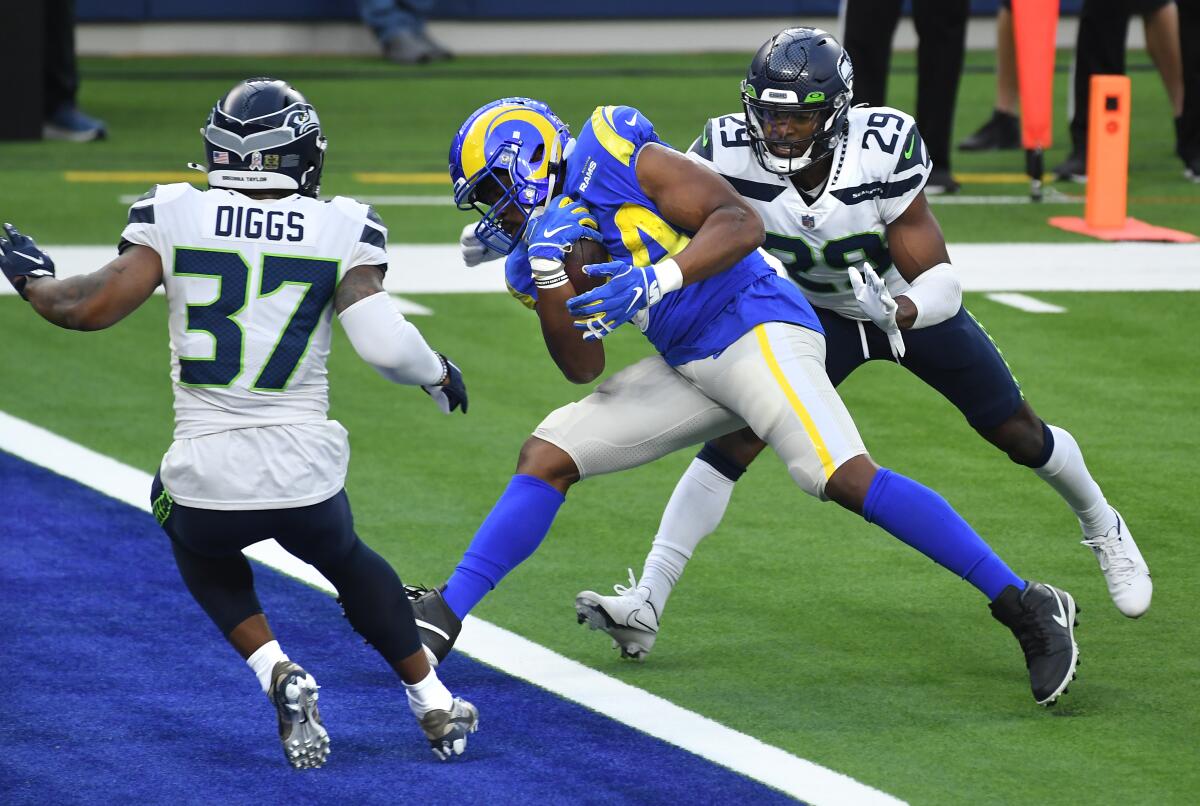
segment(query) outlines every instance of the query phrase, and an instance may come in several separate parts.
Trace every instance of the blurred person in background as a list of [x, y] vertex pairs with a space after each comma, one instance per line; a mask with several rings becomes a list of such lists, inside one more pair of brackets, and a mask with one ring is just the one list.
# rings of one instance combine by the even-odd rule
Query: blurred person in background
[[384, 59], [399, 64], [421, 64], [452, 59], [454, 54], [429, 37], [425, 29], [425, 18], [433, 7], [435, 0], [358, 0], [360, 14], [364, 23], [370, 27], [382, 46]]
[[106, 128], [103, 122], [86, 114], [79, 109], [76, 102], [79, 86], [79, 79], [75, 48], [75, 0], [46, 0], [45, 9], [45, 42], [43, 62], [44, 82], [43, 138], [50, 140], [84, 142], [106, 138]]
[[993, 150], [1017, 150], [1021, 148], [1021, 136], [1019, 114], [1019, 94], [1017, 73], [1015, 41], [1011, 0], [1002, 0], [996, 16], [996, 94], [992, 116], [978, 129], [958, 145], [959, 150], [967, 152]]
[[[961, 188], [951, 175], [950, 148], [954, 110], [964, 60], [966, 28], [970, 7], [969, 0], [912, 0], [912, 14], [918, 37], [916, 118], [934, 166], [925, 188], [926, 194], [955, 193]], [[902, 0], [845, 0], [843, 6], [844, 30], [843, 43], [855, 66], [854, 103], [875, 107], [887, 105], [887, 80], [892, 52], [892, 41], [901, 13]]]
[[[1086, 183], [1090, 80], [1093, 75], [1125, 74], [1126, 70], [1126, 41], [1130, 17], [1135, 13], [1141, 15], [1145, 26], [1146, 48], [1161, 77], [1171, 104], [1176, 132], [1176, 153], [1187, 163], [1182, 141], [1184, 88], [1180, 41], [1180, 15], [1174, 0], [1084, 0], [1080, 15], [1075, 59], [1072, 72], [1072, 92], [1069, 103], [1071, 150], [1066, 160], [1053, 169], [1057, 179]], [[1189, 0], [1184, 5], [1194, 4], [1197, 0]]]
[[1177, 150], [1185, 165], [1185, 176], [1195, 182], [1200, 182], [1200, 3], [1186, 2], [1178, 5], [1183, 81], [1183, 97], [1181, 115], [1178, 121], [1177, 134]]

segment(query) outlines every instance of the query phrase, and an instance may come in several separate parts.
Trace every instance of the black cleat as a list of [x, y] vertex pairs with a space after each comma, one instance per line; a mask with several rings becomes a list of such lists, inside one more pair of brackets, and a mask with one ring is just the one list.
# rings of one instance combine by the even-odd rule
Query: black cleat
[[954, 179], [949, 170], [934, 167], [931, 171], [923, 191], [928, 195], [941, 195], [958, 193], [962, 186]]
[[430, 659], [431, 665], [435, 667], [448, 655], [461, 631], [461, 621], [444, 600], [439, 590], [413, 586], [405, 586], [405, 590], [411, 603], [414, 616], [422, 642]]
[[1050, 706], [1056, 701], [1075, 677], [1080, 652], [1074, 638], [1077, 610], [1071, 594], [1045, 584], [1030, 581], [1023, 592], [1009, 585], [990, 606], [993, 617], [1009, 628], [1018, 640], [1025, 655], [1033, 695], [1039, 705]]
[[993, 116], [975, 132], [957, 145], [960, 151], [972, 152], [994, 150], [1017, 150], [1021, 148], [1021, 135], [1018, 117], [997, 109], [993, 111]]
[[1052, 169], [1057, 181], [1069, 181], [1079, 183], [1087, 183], [1087, 163], [1085, 154], [1073, 151], [1064, 161]]

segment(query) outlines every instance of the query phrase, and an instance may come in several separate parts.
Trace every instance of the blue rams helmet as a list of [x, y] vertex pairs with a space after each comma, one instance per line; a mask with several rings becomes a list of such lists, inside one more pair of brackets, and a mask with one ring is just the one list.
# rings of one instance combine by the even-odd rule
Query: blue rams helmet
[[[766, 42], [756, 54], [741, 85], [741, 95], [746, 115], [748, 133], [757, 160], [765, 169], [778, 175], [791, 175], [831, 155], [838, 145], [851, 104], [853, 88], [853, 68], [848, 55], [833, 36], [821, 29], [798, 27], [785, 29]], [[812, 132], [807, 136], [795, 138], [795, 129]]]
[[327, 140], [323, 135], [316, 111], [303, 95], [284, 81], [266, 77], [247, 79], [234, 86], [213, 108], [201, 132], [205, 143], [209, 186], [245, 191], [282, 189], [297, 191], [303, 195], [317, 197]]
[[[482, 217], [475, 231], [480, 241], [492, 251], [509, 254], [520, 238], [533, 211], [553, 197], [556, 177], [561, 176], [563, 163], [572, 142], [567, 125], [543, 102], [523, 97], [511, 97], [490, 102], [471, 114], [456, 133], [449, 150], [449, 171], [453, 182], [455, 202], [460, 210], [476, 210]], [[516, 210], [523, 220], [514, 232], [504, 226], [505, 212]]]

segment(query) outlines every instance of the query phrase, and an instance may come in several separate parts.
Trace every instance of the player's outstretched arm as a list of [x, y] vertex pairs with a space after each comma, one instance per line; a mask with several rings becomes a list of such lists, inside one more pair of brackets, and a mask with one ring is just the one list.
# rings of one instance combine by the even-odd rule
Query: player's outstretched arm
[[763, 243], [765, 232], [761, 219], [745, 199], [719, 174], [674, 150], [658, 144], [648, 144], [639, 151], [636, 168], [639, 184], [670, 223], [695, 233], [688, 245], [673, 257], [683, 276], [683, 286], [700, 281], [727, 269]]
[[417, 328], [406, 320], [382, 286], [383, 268], [371, 265], [361, 265], [348, 270], [335, 291], [334, 306], [342, 326], [359, 356], [374, 367], [384, 378], [398, 384], [422, 386], [446, 414], [458, 408], [466, 414], [468, 400], [464, 382], [457, 366], [430, 348]]
[[899, 272], [912, 286], [907, 293], [896, 297], [896, 321], [901, 329], [921, 328], [936, 324], [955, 316], [962, 303], [961, 283], [951, 266], [945, 241], [938, 223], [922, 191], [917, 195], [901, 215], [889, 224], [886, 231], [890, 254]]
[[162, 280], [162, 264], [158, 253], [146, 246], [134, 245], [98, 271], [62, 280], [57, 279], [52, 258], [38, 247], [32, 238], [22, 234], [9, 224], [4, 224], [5, 237], [0, 238], [0, 267], [21, 296], [29, 301], [36, 312], [51, 323], [67, 329], [89, 331], [107, 328], [124, 318], [150, 297]]

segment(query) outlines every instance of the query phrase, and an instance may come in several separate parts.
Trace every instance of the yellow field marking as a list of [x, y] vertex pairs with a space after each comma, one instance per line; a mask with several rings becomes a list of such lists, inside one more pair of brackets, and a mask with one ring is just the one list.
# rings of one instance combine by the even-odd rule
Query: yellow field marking
[[979, 184], [1026, 184], [1031, 180], [1028, 175], [1020, 173], [997, 173], [975, 172], [954, 172], [953, 177], [962, 183]]
[[102, 171], [76, 170], [63, 172], [65, 181], [79, 183], [163, 183], [188, 182], [200, 179], [204, 175], [196, 171]]
[[428, 185], [450, 185], [450, 179], [448, 173], [440, 172], [360, 172], [353, 175], [356, 181], [367, 184]]

